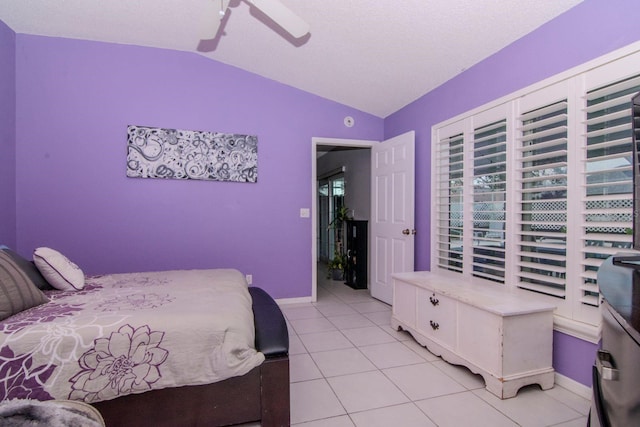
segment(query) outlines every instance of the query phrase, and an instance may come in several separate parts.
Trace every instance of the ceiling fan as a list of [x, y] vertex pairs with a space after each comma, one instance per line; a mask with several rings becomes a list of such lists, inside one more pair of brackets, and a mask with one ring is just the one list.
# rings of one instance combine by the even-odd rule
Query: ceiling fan
[[[248, 3], [260, 11], [293, 37], [297, 39], [302, 37], [308, 33], [310, 29], [309, 24], [302, 19], [278, 0], [244, 0]], [[211, 35], [209, 39], [215, 36], [227, 14], [227, 10], [231, 0], [205, 0], [207, 3], [207, 7], [212, 13], [206, 13], [203, 17], [207, 22], [205, 26], [207, 33]], [[219, 16], [219, 20], [214, 19], [211, 23], [211, 16]]]

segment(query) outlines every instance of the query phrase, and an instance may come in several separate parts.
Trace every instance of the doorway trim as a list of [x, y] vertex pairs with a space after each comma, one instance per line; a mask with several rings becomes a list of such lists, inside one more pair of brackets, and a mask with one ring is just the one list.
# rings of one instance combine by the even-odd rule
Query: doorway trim
[[311, 210], [310, 214], [311, 218], [311, 229], [312, 249], [311, 253], [312, 261], [312, 285], [311, 302], [317, 302], [317, 285], [318, 281], [317, 260], [317, 177], [317, 145], [324, 145], [364, 148], [370, 148], [375, 144], [379, 143], [379, 141], [371, 140], [363, 140], [345, 139], [318, 137], [312, 137], [311, 164]]

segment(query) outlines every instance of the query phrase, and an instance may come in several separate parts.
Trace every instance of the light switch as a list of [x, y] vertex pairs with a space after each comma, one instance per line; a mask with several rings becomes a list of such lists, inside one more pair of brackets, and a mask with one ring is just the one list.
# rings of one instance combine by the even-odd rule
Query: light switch
[[310, 216], [310, 209], [308, 208], [301, 208], [300, 211], [300, 217], [303, 218], [309, 218]]

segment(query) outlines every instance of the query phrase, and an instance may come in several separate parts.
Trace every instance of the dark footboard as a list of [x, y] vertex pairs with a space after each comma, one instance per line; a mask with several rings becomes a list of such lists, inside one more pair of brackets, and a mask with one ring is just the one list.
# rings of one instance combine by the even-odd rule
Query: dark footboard
[[283, 315], [277, 303], [265, 291], [260, 288], [250, 286], [249, 291], [253, 301], [252, 305], [254, 317], [256, 335], [255, 339], [256, 349], [264, 354], [268, 358], [284, 356], [288, 355], [289, 341], [287, 326]]
[[262, 385], [261, 400], [262, 414], [261, 418], [263, 427], [274, 426], [289, 426], [290, 420], [289, 357], [288, 359], [289, 340], [287, 326], [283, 315], [278, 305], [264, 290], [250, 286], [249, 290], [253, 300], [253, 310], [256, 336], [255, 341], [256, 349], [264, 354], [266, 359], [262, 366], [269, 366], [262, 374]]
[[263, 427], [277, 427], [290, 425], [289, 367], [288, 350], [288, 334], [285, 320], [277, 304], [266, 292], [259, 288], [248, 288], [252, 297], [256, 331], [256, 348], [265, 354], [265, 362], [241, 377], [234, 377], [212, 384], [155, 390], [141, 394], [130, 395], [93, 404], [102, 414], [107, 427], [134, 427], [150, 425], [159, 427], [190, 426], [221, 426], [260, 421]]

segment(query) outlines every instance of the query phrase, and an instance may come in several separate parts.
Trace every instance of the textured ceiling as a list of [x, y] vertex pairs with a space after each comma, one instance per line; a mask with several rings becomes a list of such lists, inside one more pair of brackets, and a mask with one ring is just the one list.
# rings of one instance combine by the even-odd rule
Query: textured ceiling
[[0, 19], [17, 33], [65, 37], [191, 51], [381, 117], [386, 117], [473, 65], [581, 2], [575, 0], [280, 0], [311, 26], [310, 34], [298, 40], [292, 39], [262, 14], [243, 0], [231, 0], [228, 13], [217, 37], [210, 39], [215, 30], [216, 11], [218, 0], [1, 0]]

